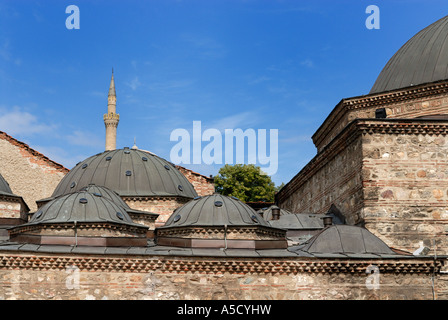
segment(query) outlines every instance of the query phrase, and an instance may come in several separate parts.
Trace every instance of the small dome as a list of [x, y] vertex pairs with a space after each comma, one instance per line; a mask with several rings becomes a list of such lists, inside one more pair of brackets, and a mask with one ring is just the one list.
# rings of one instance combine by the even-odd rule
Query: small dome
[[153, 154], [143, 151], [135, 149], [124, 148], [115, 150], [107, 151], [90, 157], [76, 165], [60, 182], [53, 193], [52, 197], [56, 197], [76, 191], [90, 184], [94, 184], [100, 186], [104, 186], [116, 192], [121, 196], [177, 196], [189, 198], [195, 198], [197, 194], [192, 185], [187, 179], [174, 165], [163, 159]]
[[381, 72], [370, 92], [370, 94], [438, 81], [448, 79], [448, 15], [427, 27], [419, 32], [403, 45], [393, 56], [388, 62]]
[[148, 237], [153, 238], [153, 234], [154, 226], [155, 221], [159, 215], [155, 213], [146, 211], [137, 210], [130, 208], [122, 198], [115, 192], [103, 186], [99, 186], [91, 184], [81, 189], [81, 191], [85, 191], [93, 194], [98, 197], [103, 197], [106, 199], [111, 201], [124, 209], [129, 215], [132, 220], [136, 223], [144, 225], [150, 228], [152, 230], [147, 232]]
[[235, 198], [216, 194], [207, 196], [195, 198], [174, 211], [164, 226], [156, 229], [157, 245], [163, 245], [183, 247], [212, 248], [265, 249], [285, 249], [287, 245], [285, 230], [272, 227], [251, 207]]
[[293, 251], [300, 251], [312, 254], [368, 254], [391, 255], [396, 253], [383, 242], [383, 241], [366, 229], [361, 227], [345, 225], [334, 225], [324, 229], [306, 242], [307, 243], [290, 250]]
[[10, 229], [11, 240], [19, 242], [27, 242], [45, 244], [69, 244], [90, 245], [119, 246], [132, 244], [145, 246], [147, 227], [133, 222], [125, 209], [98, 193], [92, 193], [85, 191], [78, 191], [53, 199], [42, 207], [33, 215], [28, 223]]
[[103, 186], [98, 186], [93, 184], [89, 184], [88, 186], [81, 188], [80, 192], [81, 191], [85, 191], [90, 193], [98, 197], [104, 197], [104, 198], [109, 200], [121, 207], [125, 209], [128, 213], [131, 212], [135, 212], [144, 213], [143, 211], [135, 210], [129, 207], [123, 199], [114, 191], [110, 189]]
[[225, 196], [217, 194], [201, 197], [197, 197], [176, 210], [174, 212], [166, 222], [165, 227], [196, 226], [194, 225], [203, 226], [251, 226], [255, 225], [268, 226], [270, 225], [252, 208], [236, 198]]
[[110, 222], [114, 223], [135, 225], [127, 213], [125, 208], [117, 204], [98, 193], [91, 193], [87, 191], [80, 191], [59, 197], [51, 201], [34, 213], [28, 224], [45, 223], [52, 223], [92, 222]]

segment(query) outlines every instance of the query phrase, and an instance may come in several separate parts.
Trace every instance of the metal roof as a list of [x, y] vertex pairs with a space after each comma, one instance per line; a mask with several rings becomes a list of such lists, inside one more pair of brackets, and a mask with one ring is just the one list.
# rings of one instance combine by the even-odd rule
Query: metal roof
[[3, 177], [0, 173], [0, 194], [3, 194], [14, 195], [8, 183]]
[[162, 228], [188, 226], [249, 226], [263, 226], [270, 227], [268, 223], [253, 209], [243, 202], [233, 197], [224, 196], [219, 194], [215, 194], [202, 197], [197, 197], [174, 211]]
[[395, 255], [396, 253], [383, 242], [383, 241], [366, 229], [361, 227], [345, 225], [334, 225], [324, 229], [302, 245], [289, 248], [289, 250], [305, 256], [317, 256], [340, 255], [350, 255], [354, 257], [362, 255]]
[[23, 227], [28, 225], [45, 224], [49, 224], [95, 222], [109, 222], [119, 224], [124, 224], [137, 227], [146, 227], [142, 225], [134, 223], [124, 208], [120, 206], [99, 194], [96, 194], [85, 191], [80, 191], [59, 197], [49, 202], [34, 213], [29, 222], [18, 227]]
[[371, 90], [370, 94], [402, 88], [411, 86], [448, 79], [448, 15], [427, 27], [419, 32], [403, 45], [393, 56], [388, 62], [381, 72]]
[[279, 220], [270, 220], [269, 224], [274, 227], [292, 230], [311, 229], [323, 229], [324, 227], [323, 219], [322, 218], [326, 215], [322, 214], [285, 214], [280, 216]]
[[90, 157], [79, 163], [63, 178], [54, 191], [52, 197], [56, 197], [76, 191], [90, 184], [94, 184], [100, 186], [104, 186], [116, 192], [121, 196], [180, 196], [190, 198], [195, 198], [197, 194], [192, 185], [184, 175], [171, 163], [151, 153], [140, 150], [126, 148], [114, 150], [106, 151]]
[[115, 247], [71, 246], [32, 244], [25, 244], [14, 242], [0, 242], [0, 251], [21, 252], [54, 253], [61, 254], [89, 254], [112, 255], [135, 255], [158, 256], [200, 256], [204, 257], [208, 256], [213, 257], [251, 257], [255, 258], [270, 257], [288, 258], [297, 257], [297, 255], [285, 249], [268, 249], [258, 250], [236, 249], [229, 248], [225, 251], [218, 248], [186, 248], [148, 245], [147, 247]]

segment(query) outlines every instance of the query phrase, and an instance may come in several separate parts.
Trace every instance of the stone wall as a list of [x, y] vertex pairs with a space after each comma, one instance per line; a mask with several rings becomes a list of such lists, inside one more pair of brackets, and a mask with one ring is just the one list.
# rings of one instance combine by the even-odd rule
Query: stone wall
[[345, 215], [347, 224], [362, 224], [373, 233], [392, 247], [412, 252], [419, 248], [421, 243], [440, 254], [448, 254], [448, 242], [446, 238], [448, 228], [448, 125], [446, 121], [384, 119], [358, 120], [352, 122], [277, 194], [278, 205], [287, 210], [298, 213], [325, 213], [332, 203]]
[[367, 228], [385, 241], [388, 245], [411, 251], [418, 249], [421, 241], [426, 246], [434, 249], [434, 241], [439, 253], [446, 254], [448, 250], [448, 243], [446, 239], [448, 228], [448, 137], [442, 135], [419, 133], [413, 134], [403, 133], [392, 134], [376, 132], [364, 134], [362, 139], [363, 151], [363, 168], [364, 204], [362, 212]]
[[59, 182], [68, 171], [65, 167], [54, 162], [38, 152], [32, 149], [28, 145], [16, 140], [5, 133], [0, 131], [0, 173], [9, 184], [13, 193], [22, 197], [32, 212], [37, 210], [36, 200], [50, 197]]
[[[276, 259], [223, 258], [179, 257], [156, 257], [82, 256], [77, 256], [38, 254], [9, 254], [0, 253], [0, 299], [15, 299], [26, 300], [30, 299], [97, 300], [105, 299], [114, 300], [152, 299], [165, 300], [173, 299], [224, 300], [268, 300], [333, 299], [385, 299], [428, 300], [446, 298], [446, 276], [436, 271], [433, 288], [431, 261], [419, 262], [411, 259], [390, 261], [348, 260], [285, 261]], [[372, 273], [366, 269], [377, 266], [379, 271]], [[417, 265], [426, 265], [423, 269]]]

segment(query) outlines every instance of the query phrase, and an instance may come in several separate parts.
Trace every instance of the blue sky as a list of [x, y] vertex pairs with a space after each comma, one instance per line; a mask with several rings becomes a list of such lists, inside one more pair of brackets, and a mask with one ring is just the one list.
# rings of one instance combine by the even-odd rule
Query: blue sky
[[[237, 0], [81, 1], [44, 0], [39, 1], [0, 0], [0, 129], [70, 169], [79, 161], [104, 150], [105, 131], [102, 117], [107, 108], [107, 94], [113, 66], [117, 93], [117, 112], [121, 115], [118, 130], [117, 147], [132, 147], [135, 137], [137, 146], [170, 160], [170, 152], [176, 143], [170, 140], [170, 133], [179, 127], [192, 132], [193, 121], [201, 121], [203, 129], [278, 129], [278, 171], [271, 177], [276, 184], [286, 183], [317, 154], [311, 136], [341, 99], [367, 94], [384, 65], [405, 42], [423, 28], [448, 14], [447, 1], [425, 0], [276, 1]], [[80, 11], [80, 29], [66, 29], [65, 21], [69, 15], [64, 11], [68, 5], [77, 5]], [[380, 29], [368, 30], [364, 24], [369, 15], [365, 12], [368, 5], [376, 5], [380, 10]], [[222, 164], [180, 164], [205, 175], [216, 175]]]

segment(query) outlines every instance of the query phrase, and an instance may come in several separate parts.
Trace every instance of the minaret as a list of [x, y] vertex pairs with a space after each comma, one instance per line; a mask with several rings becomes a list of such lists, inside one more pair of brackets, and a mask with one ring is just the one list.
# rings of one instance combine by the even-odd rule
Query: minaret
[[103, 116], [106, 129], [106, 138], [105, 147], [106, 151], [109, 150], [116, 150], [116, 144], [117, 128], [119, 120], [119, 114], [116, 113], [116, 94], [114, 81], [113, 70], [112, 68], [112, 74], [109, 91], [108, 96], [108, 113]]

